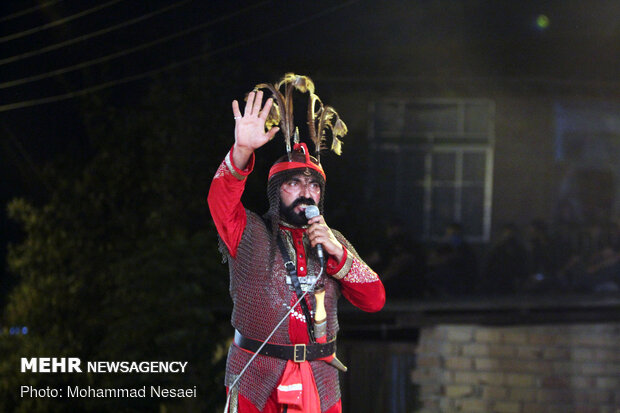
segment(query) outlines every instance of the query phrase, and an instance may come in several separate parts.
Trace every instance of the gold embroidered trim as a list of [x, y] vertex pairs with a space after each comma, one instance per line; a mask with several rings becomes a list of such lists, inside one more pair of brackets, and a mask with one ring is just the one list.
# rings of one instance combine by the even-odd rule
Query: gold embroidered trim
[[363, 262], [354, 257], [351, 269], [344, 279], [345, 281], [353, 283], [368, 283], [377, 281], [379, 278], [377, 274]]
[[230, 157], [230, 150], [226, 155], [225, 159], [226, 167], [227, 165], [229, 171], [233, 176], [239, 180], [243, 180], [247, 177], [246, 176], [239, 174], [234, 167], [232, 163], [232, 161]]
[[351, 251], [347, 251], [347, 257], [345, 262], [342, 268], [334, 275], [332, 277], [339, 280], [345, 277], [349, 272], [352, 266], [353, 262], [353, 255]]

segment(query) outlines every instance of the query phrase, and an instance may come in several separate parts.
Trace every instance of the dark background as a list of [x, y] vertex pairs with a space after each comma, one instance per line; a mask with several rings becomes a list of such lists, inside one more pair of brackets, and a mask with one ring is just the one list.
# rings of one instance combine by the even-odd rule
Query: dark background
[[[619, 3], [612, 1], [300, 1], [239, 2], [235, 1], [39, 1], [4, 1], [0, 9], [0, 197], [3, 208], [0, 224], [0, 295], [3, 353], [18, 356], [63, 353], [89, 358], [182, 358], [204, 367], [195, 373], [209, 395], [186, 409], [205, 410], [220, 398], [222, 350], [229, 333], [224, 309], [230, 304], [226, 294], [226, 266], [220, 264], [213, 227], [205, 203], [210, 180], [234, 138], [230, 101], [242, 98], [256, 83], [277, 81], [286, 71], [312, 76], [323, 102], [334, 104], [344, 120], [350, 119], [342, 160], [326, 153], [324, 160], [329, 177], [327, 216], [366, 254], [377, 244], [377, 228], [367, 223], [377, 209], [364, 202], [366, 166], [368, 162], [366, 113], [354, 112], [365, 106], [363, 88], [380, 96], [397, 81], [414, 82], [424, 95], [445, 83], [459, 82], [459, 89], [442, 88], [442, 93], [482, 96], [490, 89], [520, 94], [523, 84], [535, 93], [551, 89], [577, 99], [596, 87], [598, 95], [617, 100], [620, 56]], [[243, 202], [253, 210], [265, 210], [264, 179], [268, 166], [282, 151], [280, 140], [259, 151], [256, 171], [249, 182]], [[53, 411], [45, 401], [24, 401], [16, 398], [12, 387], [21, 380], [9, 362], [3, 364], [7, 376], [0, 389], [7, 395], [3, 411]], [[111, 406], [76, 403], [74, 410], [104, 411]], [[359, 95], [360, 102], [345, 104]], [[136, 410], [153, 408], [136, 404]]]

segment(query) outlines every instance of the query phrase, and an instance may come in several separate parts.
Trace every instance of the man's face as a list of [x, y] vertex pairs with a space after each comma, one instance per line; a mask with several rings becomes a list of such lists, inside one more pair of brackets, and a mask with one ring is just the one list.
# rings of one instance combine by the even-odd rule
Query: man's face
[[321, 197], [321, 186], [319, 181], [313, 176], [309, 176], [302, 174], [297, 174], [292, 177], [283, 183], [280, 188], [280, 195], [281, 203], [280, 212], [283, 218], [288, 222], [295, 225], [305, 225], [308, 221], [305, 217], [305, 210], [308, 205], [318, 205]]

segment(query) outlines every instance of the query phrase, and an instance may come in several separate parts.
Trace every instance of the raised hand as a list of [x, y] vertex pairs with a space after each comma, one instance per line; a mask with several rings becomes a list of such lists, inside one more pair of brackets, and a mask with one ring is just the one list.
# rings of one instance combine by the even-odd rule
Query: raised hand
[[265, 133], [265, 122], [270, 111], [273, 101], [270, 97], [262, 108], [263, 91], [253, 92], [248, 94], [243, 116], [240, 112], [238, 100], [233, 100], [232, 105], [233, 113], [235, 121], [235, 144], [233, 152], [233, 161], [238, 168], [244, 169], [253, 151], [259, 148], [272, 139], [279, 129], [278, 127], [274, 127]]

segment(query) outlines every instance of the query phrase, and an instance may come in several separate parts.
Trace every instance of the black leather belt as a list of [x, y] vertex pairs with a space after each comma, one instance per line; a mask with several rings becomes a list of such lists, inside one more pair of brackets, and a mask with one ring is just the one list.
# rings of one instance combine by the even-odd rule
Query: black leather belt
[[[298, 362], [311, 361], [334, 354], [336, 350], [336, 340], [334, 339], [326, 343], [303, 344], [287, 345], [282, 345], [267, 343], [259, 353], [262, 355]], [[234, 343], [241, 348], [255, 353], [264, 342], [248, 338], [243, 336], [235, 329]]]

